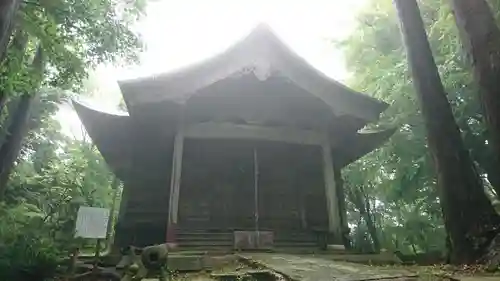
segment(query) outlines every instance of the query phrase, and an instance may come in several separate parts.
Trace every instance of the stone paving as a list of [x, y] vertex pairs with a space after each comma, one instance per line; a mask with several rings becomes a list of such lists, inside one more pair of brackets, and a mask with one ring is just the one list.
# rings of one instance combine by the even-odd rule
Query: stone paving
[[334, 261], [322, 258], [306, 255], [275, 254], [273, 253], [256, 253], [248, 254], [246, 253], [239, 256], [248, 261], [262, 266], [282, 274], [295, 281], [356, 281], [379, 280], [417, 280], [417, 274], [406, 270], [400, 269], [377, 267], [353, 263], [338, 261]]
[[500, 276], [453, 276], [453, 278], [462, 281], [498, 281], [500, 280]]

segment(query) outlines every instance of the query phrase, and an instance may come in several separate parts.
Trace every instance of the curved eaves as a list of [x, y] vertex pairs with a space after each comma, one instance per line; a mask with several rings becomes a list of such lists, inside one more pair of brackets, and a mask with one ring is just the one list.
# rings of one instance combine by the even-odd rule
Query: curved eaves
[[332, 157], [335, 161], [336, 165], [341, 168], [359, 159], [365, 155], [380, 147], [395, 133], [396, 129], [394, 128], [378, 132], [368, 133], [358, 133], [352, 136], [345, 139], [334, 148]]
[[73, 106], [91, 138], [112, 170], [121, 180], [125, 180], [125, 177], [130, 174], [131, 164], [131, 153], [130, 138], [131, 132], [130, 121], [130, 117], [125, 115], [118, 115], [107, 113], [93, 109], [73, 100]]
[[386, 103], [357, 92], [328, 77], [313, 67], [293, 51], [277, 37], [271, 29], [265, 25], [261, 25], [256, 28], [245, 38], [222, 53], [211, 58], [174, 72], [148, 77], [118, 82], [125, 100], [128, 106], [143, 103], [151, 103], [167, 99], [175, 100], [179, 102], [185, 102], [197, 91], [218, 81], [226, 78], [238, 72], [247, 67], [270, 67], [272, 71], [276, 70], [305, 90], [321, 99], [330, 106], [336, 115], [354, 115], [369, 122], [377, 120], [379, 116], [387, 107]]

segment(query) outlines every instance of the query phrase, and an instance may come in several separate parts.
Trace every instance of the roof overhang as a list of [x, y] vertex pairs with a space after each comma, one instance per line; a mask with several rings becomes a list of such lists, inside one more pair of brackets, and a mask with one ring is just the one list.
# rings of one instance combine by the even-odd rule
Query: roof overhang
[[153, 103], [166, 100], [172, 100], [182, 104], [187, 102], [197, 91], [223, 79], [249, 71], [254, 73], [258, 78], [263, 80], [272, 75], [282, 76], [291, 81], [309, 93], [323, 100], [331, 109], [336, 116], [351, 115], [369, 122], [376, 121], [381, 113], [387, 108], [388, 104], [357, 92], [328, 77], [316, 69], [295, 53], [279, 39], [267, 25], [259, 25], [246, 37], [222, 53], [209, 59], [174, 72], [153, 76], [123, 81], [118, 82], [128, 108], [138, 104]]
[[[73, 101], [74, 107], [82, 122], [86, 128], [88, 133], [108, 164], [120, 179], [124, 179], [131, 174], [133, 153], [134, 146], [131, 145], [134, 132], [137, 133], [133, 128], [133, 116], [121, 115], [103, 112], [85, 105], [80, 102]], [[375, 132], [348, 134], [343, 139], [339, 139], [332, 144], [333, 157], [337, 166], [343, 167], [367, 154], [380, 146], [390, 138], [394, 133], [396, 129], [389, 129]], [[175, 131], [175, 123], [171, 123], [171, 129], [163, 128], [171, 131]], [[136, 148], [149, 149], [147, 146], [135, 146]]]
[[130, 144], [131, 134], [131, 126], [130, 117], [126, 115], [107, 113], [90, 107], [78, 101], [73, 100], [72, 103], [74, 108], [92, 140], [99, 150], [107, 163], [111, 169], [120, 179], [124, 180], [129, 174], [131, 168], [132, 154], [132, 149]]
[[369, 153], [373, 151], [381, 146], [396, 132], [396, 128], [389, 129], [371, 132], [359, 133], [349, 136], [343, 139], [337, 146], [332, 149], [333, 156], [335, 160], [336, 165], [343, 167], [359, 159]]

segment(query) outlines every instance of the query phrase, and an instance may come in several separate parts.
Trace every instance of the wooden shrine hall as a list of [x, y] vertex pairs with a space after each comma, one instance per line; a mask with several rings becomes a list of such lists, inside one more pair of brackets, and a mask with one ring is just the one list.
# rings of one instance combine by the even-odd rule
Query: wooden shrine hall
[[171, 73], [118, 82], [129, 113], [117, 115], [96, 110], [80, 102], [74, 102], [74, 106], [88, 133], [113, 171], [125, 183], [116, 230], [115, 246], [142, 246], [168, 242], [183, 248], [267, 248], [320, 247], [328, 243], [342, 244], [348, 231], [341, 175], [342, 168], [380, 146], [394, 133], [393, 129], [367, 133], [361, 130], [366, 124], [376, 122], [388, 105], [348, 88], [319, 72], [291, 50], [266, 25], [259, 25], [249, 35], [220, 54], [199, 63]]

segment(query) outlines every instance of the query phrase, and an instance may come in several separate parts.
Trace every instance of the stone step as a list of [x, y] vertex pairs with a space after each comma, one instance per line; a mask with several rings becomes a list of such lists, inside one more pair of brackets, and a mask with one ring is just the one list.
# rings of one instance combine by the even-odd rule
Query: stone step
[[209, 274], [212, 279], [223, 281], [227, 281], [248, 280], [273, 280], [273, 281], [277, 279], [275, 275], [272, 271], [268, 270], [253, 270], [249, 271], [239, 271], [233, 272], [215, 273]]
[[170, 270], [181, 271], [199, 271], [203, 269], [204, 267], [203, 256], [201, 255], [185, 255], [175, 254], [175, 253], [168, 256], [168, 267]]

